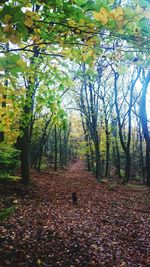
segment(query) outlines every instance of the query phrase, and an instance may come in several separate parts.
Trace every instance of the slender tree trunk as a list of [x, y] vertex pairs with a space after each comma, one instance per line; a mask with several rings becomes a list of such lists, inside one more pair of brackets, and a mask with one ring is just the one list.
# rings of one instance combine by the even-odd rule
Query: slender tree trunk
[[30, 180], [29, 175], [29, 148], [28, 131], [28, 127], [26, 127], [22, 129], [23, 133], [23, 134], [20, 140], [20, 144], [21, 152], [20, 156], [21, 160], [21, 170], [22, 184], [27, 185], [28, 185]]
[[91, 144], [91, 140], [89, 140], [89, 144], [90, 154], [89, 153], [90, 157], [90, 166], [92, 171], [94, 172], [94, 152]]
[[91, 171], [90, 159], [89, 148], [89, 136], [88, 131], [85, 125], [86, 125], [83, 119], [83, 114], [81, 111], [82, 125], [84, 133], [84, 137], [86, 144], [86, 158], [88, 171]]
[[[2, 96], [3, 98], [2, 105], [0, 106], [3, 108], [1, 109], [6, 108], [6, 100], [7, 96], [5, 92]], [[4, 131], [0, 131], [0, 143], [3, 142], [5, 137], [4, 136]], [[5, 47], [6, 52], [8, 52], [9, 48], [9, 43], [7, 43]], [[8, 81], [7, 78], [4, 84], [5, 86], [5, 90], [8, 86]], [[4, 73], [7, 74], [7, 72]]]
[[106, 160], [105, 173], [105, 177], [109, 176], [108, 175], [109, 165], [109, 159], [110, 145], [109, 133], [108, 128], [108, 122], [107, 120], [106, 127], [106, 131], [105, 129], [106, 137]]
[[41, 170], [42, 156], [43, 152], [43, 145], [42, 145], [39, 150], [38, 161], [38, 171], [40, 174]]
[[128, 150], [125, 155], [126, 157], [125, 173], [125, 174], [124, 178], [123, 183], [127, 183], [129, 181], [130, 175], [131, 163], [131, 159], [129, 150]]
[[88, 171], [91, 171], [90, 156], [89, 149], [90, 149], [89, 146], [89, 140], [88, 133], [85, 137], [87, 150], [86, 156], [87, 162]]
[[118, 144], [118, 142], [117, 137], [115, 141], [116, 143], [116, 157], [117, 161], [116, 162], [117, 173], [119, 178], [122, 178], [121, 172], [121, 168], [120, 155]]
[[63, 167], [63, 153], [62, 140], [62, 129], [60, 129], [59, 134], [59, 164], [62, 169]]
[[55, 159], [54, 170], [57, 171], [57, 159], [58, 155], [57, 146], [57, 128], [55, 124], [55, 130], [54, 128], [55, 136]]
[[96, 168], [95, 175], [97, 180], [99, 180], [101, 177], [101, 171], [100, 158], [99, 143], [100, 142], [98, 142], [94, 144], [95, 148], [95, 157], [96, 161], [95, 159], [96, 163]]
[[150, 185], [150, 152], [150, 139], [148, 127], [146, 107], [146, 98], [147, 90], [150, 80], [150, 71], [148, 71], [147, 75], [144, 80], [142, 90], [142, 95], [140, 105], [140, 111], [139, 109], [141, 123], [142, 125], [143, 134], [145, 139], [146, 145], [146, 182], [149, 187]]
[[140, 142], [139, 146], [140, 152], [140, 156], [141, 170], [143, 178], [143, 181], [145, 181], [145, 177], [144, 162], [143, 150], [142, 135], [140, 127], [140, 124], [139, 127], [139, 144]]
[[[1, 107], [2, 105], [2, 109], [6, 108], [6, 101], [7, 95], [5, 94], [3, 94], [3, 99]], [[0, 131], [0, 142], [3, 142], [4, 140], [4, 131]], [[5, 87], [9, 86], [8, 85], [8, 80], [6, 80], [5, 83]]]
[[115, 164], [114, 162], [117, 172], [118, 178], [122, 178], [121, 173], [121, 167], [120, 154], [118, 142], [117, 129], [117, 124], [116, 120], [112, 120], [112, 128], [113, 144], [113, 151], [115, 162]]
[[150, 155], [149, 144], [147, 141], [146, 146], [146, 182], [149, 187], [150, 185]]

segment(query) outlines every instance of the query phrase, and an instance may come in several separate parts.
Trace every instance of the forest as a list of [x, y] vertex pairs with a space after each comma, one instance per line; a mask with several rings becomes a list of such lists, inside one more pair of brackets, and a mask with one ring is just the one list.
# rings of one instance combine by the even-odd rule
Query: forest
[[0, 0], [0, 7], [0, 267], [98, 267], [150, 267], [150, 123], [150, 4], [148, 0]]

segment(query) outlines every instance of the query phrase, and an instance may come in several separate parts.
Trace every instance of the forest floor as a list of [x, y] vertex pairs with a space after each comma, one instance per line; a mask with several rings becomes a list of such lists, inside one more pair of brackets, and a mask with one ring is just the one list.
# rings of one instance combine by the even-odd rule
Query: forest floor
[[[150, 267], [150, 189], [144, 186], [124, 186], [120, 185], [116, 186], [111, 186], [107, 183], [97, 183], [93, 175], [86, 171], [83, 161], [76, 161], [69, 166], [67, 170], [55, 172], [51, 170], [43, 171], [40, 175], [31, 169], [31, 174], [34, 184], [28, 188], [24, 188], [19, 182], [0, 183], [0, 190], [1, 208], [9, 207], [13, 204], [16, 205], [16, 210], [9, 219], [5, 220], [0, 223], [0, 267], [96, 267], [104, 266], [109, 267]], [[71, 197], [72, 192], [76, 192], [78, 197], [78, 205], [73, 205]]]

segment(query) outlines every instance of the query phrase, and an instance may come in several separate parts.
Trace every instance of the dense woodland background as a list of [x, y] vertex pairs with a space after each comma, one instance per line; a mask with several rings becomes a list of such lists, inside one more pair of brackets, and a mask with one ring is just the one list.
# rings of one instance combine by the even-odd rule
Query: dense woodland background
[[113, 173], [125, 183], [132, 179], [143, 181], [150, 186], [150, 162], [149, 155], [150, 149], [149, 120], [147, 116], [149, 112], [148, 91], [150, 78], [149, 63], [149, 39], [150, 35], [149, 28], [149, 1], [145, 0], [133, 1], [92, 1], [84, 0], [64, 1], [60, 0], [54, 1], [2, 1], [0, 8], [0, 21], [1, 25], [0, 36], [1, 44], [0, 49], [0, 74], [1, 78], [0, 91], [1, 104], [0, 109], [0, 140], [1, 144], [0, 159], [2, 177], [14, 169], [19, 159], [21, 163], [21, 169], [22, 183], [29, 184], [29, 165], [41, 171], [41, 164], [56, 168], [65, 166], [71, 157], [79, 156], [86, 158], [88, 169], [93, 172], [98, 180], [104, 177], [109, 177]]

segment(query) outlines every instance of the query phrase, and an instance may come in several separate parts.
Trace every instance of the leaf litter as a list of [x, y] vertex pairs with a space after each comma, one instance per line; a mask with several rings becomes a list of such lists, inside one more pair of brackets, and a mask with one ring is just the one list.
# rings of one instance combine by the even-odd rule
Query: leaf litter
[[[92, 174], [86, 171], [83, 161], [75, 161], [67, 170], [55, 172], [51, 170], [38, 174], [31, 169], [31, 176], [34, 182], [32, 186], [25, 188], [18, 182], [6, 184], [0, 184], [1, 207], [4, 208], [12, 205], [16, 205], [16, 210], [9, 219], [5, 220], [0, 223], [0, 267], [60, 267], [98, 267], [102, 266], [111, 267], [150, 267], [150, 189], [146, 187], [132, 188], [133, 187], [119, 185], [113, 190], [110, 189], [107, 183], [98, 183]], [[72, 205], [71, 193], [76, 191], [78, 199], [78, 205]]]

